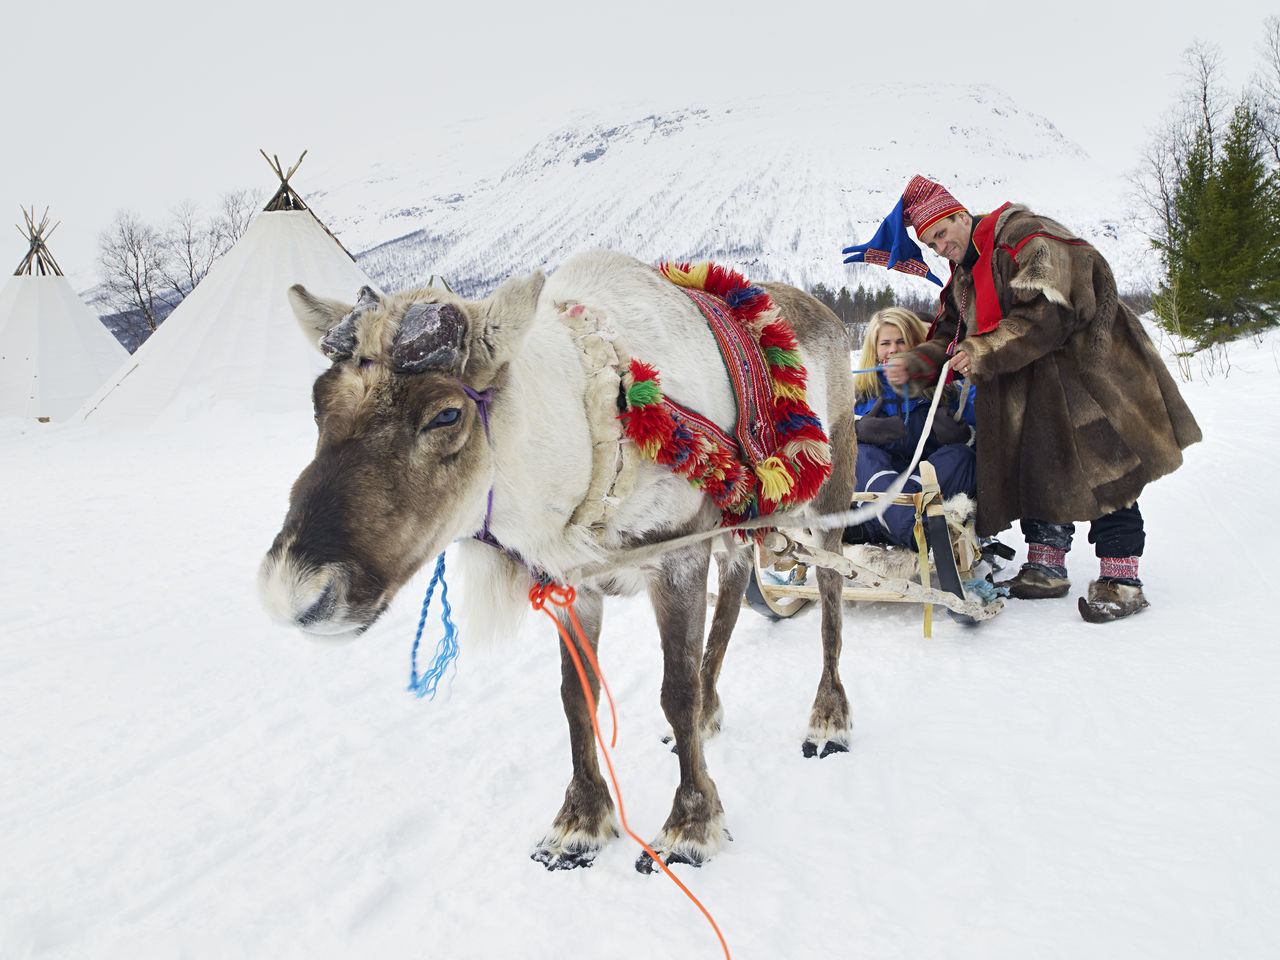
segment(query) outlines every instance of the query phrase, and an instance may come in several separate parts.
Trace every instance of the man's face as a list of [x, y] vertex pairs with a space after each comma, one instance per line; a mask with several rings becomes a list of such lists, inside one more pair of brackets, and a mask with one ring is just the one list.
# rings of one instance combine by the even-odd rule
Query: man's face
[[945, 218], [933, 224], [919, 235], [919, 239], [927, 246], [953, 263], [957, 263], [962, 260], [967, 249], [972, 228], [972, 219], [968, 213], [962, 212]]

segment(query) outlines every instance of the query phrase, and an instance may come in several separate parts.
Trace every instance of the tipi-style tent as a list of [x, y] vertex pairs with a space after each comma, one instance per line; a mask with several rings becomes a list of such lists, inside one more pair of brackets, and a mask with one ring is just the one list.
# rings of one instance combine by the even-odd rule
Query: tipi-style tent
[[182, 417], [205, 409], [231, 407], [248, 414], [309, 410], [311, 383], [328, 365], [314, 344], [308, 344], [293, 315], [286, 293], [291, 284], [301, 283], [319, 296], [354, 302], [360, 286], [374, 286], [345, 249], [295, 193], [289, 182], [301, 159], [286, 173], [277, 160], [272, 166], [280, 180], [280, 189], [232, 248], [215, 263], [206, 276], [126, 363], [83, 405], [76, 418], [90, 421], [149, 420], [161, 414]]
[[33, 210], [23, 212], [27, 228], [18, 227], [28, 241], [28, 251], [0, 293], [0, 416], [16, 416], [58, 421], [68, 419], [91, 393], [101, 385], [129, 356], [126, 350], [78, 297], [48, 249], [47, 240], [59, 224], [49, 227], [48, 209], [37, 225]]

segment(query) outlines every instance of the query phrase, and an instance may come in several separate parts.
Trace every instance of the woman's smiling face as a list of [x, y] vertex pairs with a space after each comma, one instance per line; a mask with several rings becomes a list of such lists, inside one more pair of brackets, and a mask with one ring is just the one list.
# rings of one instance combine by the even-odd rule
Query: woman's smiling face
[[903, 332], [897, 327], [890, 323], [883, 323], [877, 335], [876, 348], [877, 362], [882, 365], [894, 354], [908, 350], [909, 345]]

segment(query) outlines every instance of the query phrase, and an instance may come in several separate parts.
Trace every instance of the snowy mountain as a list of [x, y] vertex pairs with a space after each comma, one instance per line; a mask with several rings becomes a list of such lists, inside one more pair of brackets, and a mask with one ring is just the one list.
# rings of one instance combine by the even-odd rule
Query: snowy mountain
[[481, 295], [513, 273], [553, 267], [580, 250], [608, 246], [654, 261], [713, 258], [743, 270], [754, 280], [783, 280], [808, 289], [819, 281], [834, 289], [861, 284], [921, 292], [923, 281], [865, 266], [844, 266], [840, 248], [869, 238], [912, 174], [919, 172], [941, 181], [974, 210], [986, 210], [1012, 199], [1054, 217], [1099, 246], [1111, 261], [1122, 290], [1149, 287], [1156, 261], [1128, 211], [1123, 171], [1102, 169], [1047, 119], [1024, 111], [1005, 94], [986, 85], [944, 88], [901, 84], [803, 97], [779, 96], [714, 104], [687, 97], [688, 106], [657, 110], [625, 107], [586, 115], [546, 133], [530, 120], [411, 132], [397, 147], [377, 140], [344, 171], [335, 166], [314, 169], [305, 196], [349, 248], [360, 251], [360, 266], [387, 290], [420, 284], [439, 274], [464, 295]]

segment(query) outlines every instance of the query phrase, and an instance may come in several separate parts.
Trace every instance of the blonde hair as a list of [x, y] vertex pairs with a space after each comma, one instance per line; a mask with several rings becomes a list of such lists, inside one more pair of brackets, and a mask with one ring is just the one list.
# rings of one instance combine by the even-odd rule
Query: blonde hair
[[862, 346], [858, 369], [871, 371], [854, 375], [855, 395], [859, 398], [879, 396], [881, 384], [877, 373], [871, 369], [878, 366], [877, 345], [881, 329], [885, 325], [894, 326], [902, 335], [909, 350], [924, 342], [927, 332], [927, 327], [919, 315], [912, 311], [901, 307], [889, 307], [876, 312], [870, 319]]

